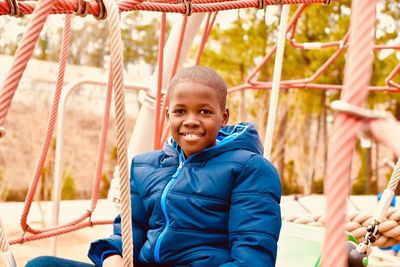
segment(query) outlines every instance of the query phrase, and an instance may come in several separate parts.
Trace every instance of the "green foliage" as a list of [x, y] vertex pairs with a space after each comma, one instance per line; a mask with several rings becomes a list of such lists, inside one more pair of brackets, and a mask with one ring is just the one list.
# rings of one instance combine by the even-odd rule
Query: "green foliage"
[[69, 171], [64, 171], [63, 180], [63, 184], [61, 194], [61, 199], [64, 200], [71, 200], [76, 199], [77, 196], [76, 191], [75, 182], [73, 178], [68, 172]]
[[4, 176], [4, 172], [3, 169], [0, 168], [0, 201], [4, 201], [7, 198], [8, 190], [5, 180]]
[[323, 186], [324, 188], [324, 184], [323, 179], [317, 179], [313, 181], [312, 186], [312, 193], [317, 194], [322, 194], [324, 193]]
[[8, 190], [6, 199], [5, 200], [6, 202], [11, 201], [19, 201], [17, 202], [25, 201], [26, 195], [27, 197], [28, 189], [27, 187], [23, 187], [25, 188], [20, 188], [12, 190], [13, 189]]
[[53, 178], [52, 180], [53, 172], [53, 165], [49, 164], [47, 164], [47, 165], [43, 167], [40, 178], [39, 195], [39, 199], [45, 201], [51, 200], [53, 183]]
[[110, 186], [110, 180], [105, 173], [101, 177], [101, 185], [99, 189], [99, 198], [107, 198], [108, 193]]
[[117, 156], [118, 156], [117, 152], [118, 154], [117, 148], [115, 145], [112, 149], [110, 157], [111, 160], [115, 162], [117, 161]]
[[301, 187], [298, 183], [295, 170], [294, 167], [294, 163], [293, 161], [289, 161], [286, 165], [285, 167], [285, 171], [284, 175], [281, 176], [282, 190], [282, 195], [298, 194], [302, 192]]
[[361, 165], [356, 179], [352, 186], [352, 194], [357, 195], [370, 193], [369, 190], [368, 185], [370, 178], [370, 171], [366, 168], [370, 168], [370, 165], [368, 160], [368, 156], [365, 149], [361, 147], [361, 146], [358, 142], [356, 151], [360, 158]]

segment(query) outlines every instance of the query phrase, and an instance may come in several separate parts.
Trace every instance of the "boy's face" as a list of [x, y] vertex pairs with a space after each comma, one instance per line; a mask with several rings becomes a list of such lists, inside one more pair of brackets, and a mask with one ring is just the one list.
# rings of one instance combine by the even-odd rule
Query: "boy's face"
[[226, 125], [229, 117], [228, 109], [221, 108], [217, 94], [216, 89], [201, 84], [188, 82], [184, 82], [177, 84], [170, 96], [169, 102], [169, 106], [165, 114], [169, 120], [172, 136], [182, 149], [187, 158], [192, 154], [200, 151], [216, 144], [216, 138], [220, 128]]

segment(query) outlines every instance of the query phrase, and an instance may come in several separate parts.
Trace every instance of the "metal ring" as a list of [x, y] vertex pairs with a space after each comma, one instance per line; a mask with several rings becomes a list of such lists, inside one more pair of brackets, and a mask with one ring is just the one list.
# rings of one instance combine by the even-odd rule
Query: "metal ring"
[[8, 15], [12, 16], [17, 17], [22, 17], [23, 15], [20, 10], [19, 7], [18, 0], [7, 0], [7, 2], [9, 6], [10, 10], [10, 14]]
[[79, 16], [84, 17], [88, 14], [88, 7], [87, 2], [89, 1], [85, 0], [77, 0], [78, 6], [77, 10], [74, 13], [74, 14]]
[[95, 14], [94, 17], [98, 20], [102, 20], [106, 19], [107, 15], [107, 13], [103, 0], [97, 0], [97, 1], [99, 8], [99, 12], [97, 16]]
[[185, 6], [186, 13], [183, 15], [187, 16], [190, 16], [192, 13], [192, 5], [191, 0], [183, 0], [183, 2]]
[[265, 5], [265, 0], [259, 0], [258, 3], [258, 9], [264, 9]]

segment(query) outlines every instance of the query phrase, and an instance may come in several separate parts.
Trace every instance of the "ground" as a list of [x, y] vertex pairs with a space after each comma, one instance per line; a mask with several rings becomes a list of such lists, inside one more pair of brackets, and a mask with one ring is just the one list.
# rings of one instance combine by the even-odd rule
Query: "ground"
[[[86, 257], [90, 242], [99, 238], [106, 237], [111, 233], [111, 225], [105, 226], [96, 226], [93, 228], [87, 228], [69, 234], [63, 235], [58, 238], [57, 256], [88, 262], [91, 261]], [[325, 197], [318, 195], [311, 195], [313, 196], [299, 197], [298, 203], [293, 196], [283, 196], [281, 205], [283, 216], [302, 214], [307, 213], [306, 209], [311, 211], [314, 214], [323, 214], [325, 207]], [[22, 245], [14, 245], [11, 247], [18, 266], [24, 266], [28, 259], [42, 255], [51, 255], [51, 243], [50, 239], [46, 239], [32, 242], [28, 242]], [[10, 202], [6, 203], [0, 203], [1, 217], [5, 226], [6, 234], [9, 240], [20, 236], [19, 220], [24, 205], [20, 202]], [[90, 201], [86, 200], [78, 200], [74, 201], [64, 201], [60, 208], [61, 212], [60, 221], [69, 221], [81, 214], [90, 206]], [[51, 202], [41, 203], [44, 216], [42, 216], [38, 207], [37, 203], [33, 203], [29, 217], [29, 222], [36, 225], [43, 224], [42, 217], [48, 226], [51, 219]], [[353, 204], [348, 204], [349, 212], [355, 211], [356, 207], [369, 213], [374, 212], [376, 207], [376, 196], [352, 196], [351, 200]], [[107, 200], [100, 200], [93, 215], [94, 219], [108, 219], [112, 220], [118, 212], [116, 208]]]

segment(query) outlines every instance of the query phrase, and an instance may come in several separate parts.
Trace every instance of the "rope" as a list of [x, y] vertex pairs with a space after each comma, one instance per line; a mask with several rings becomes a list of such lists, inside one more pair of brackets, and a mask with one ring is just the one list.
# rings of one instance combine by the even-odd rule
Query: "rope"
[[[326, 218], [327, 222], [325, 236], [325, 241], [322, 253], [322, 262], [324, 267], [342, 267], [347, 266], [347, 250], [345, 245], [346, 239], [344, 231], [345, 220], [346, 200], [350, 187], [350, 174], [353, 150], [357, 135], [362, 126], [360, 121], [346, 114], [339, 113], [336, 118], [333, 127], [328, 158], [327, 176], [324, 185], [324, 191], [327, 196], [327, 203]], [[368, 93], [366, 89], [372, 73], [372, 68], [373, 56], [372, 52], [373, 44], [373, 32], [375, 20], [375, 12], [376, 0], [356, 0], [352, 2], [349, 46], [345, 69], [344, 87], [341, 95], [341, 99], [351, 104], [362, 106]]]
[[57, 229], [55, 231], [49, 232], [44, 232], [37, 234], [23, 234], [22, 237], [14, 239], [10, 241], [10, 245], [18, 244], [22, 244], [30, 241], [43, 239], [68, 233], [88, 227], [91, 227], [95, 225], [99, 225], [112, 224], [112, 220], [98, 220], [100, 221], [95, 221], [81, 222], [77, 223], [74, 225]]
[[[48, 124], [42, 146], [39, 158], [36, 164], [34, 172], [29, 188], [25, 201], [24, 209], [23, 210], [20, 221], [21, 226], [24, 231], [27, 229], [29, 231], [38, 233], [42, 231], [38, 230], [35, 230], [27, 226], [27, 219], [31, 205], [33, 201], [37, 187], [41, 177], [43, 168], [51, 142], [56, 122], [57, 115], [58, 111], [59, 102], [63, 86], [64, 80], [64, 76], [69, 53], [69, 48], [71, 37], [71, 15], [66, 16], [62, 48], [60, 54], [60, 61], [56, 85], [55, 93], [53, 98], [53, 102], [48, 120]], [[30, 32], [28, 30], [27, 34]], [[30, 23], [34, 23], [33, 21]]]
[[[390, 207], [383, 221], [379, 226], [380, 235], [373, 244], [374, 246], [385, 247], [394, 245], [400, 243], [400, 209], [396, 208]], [[357, 240], [362, 241], [364, 236], [367, 231], [367, 227], [374, 222], [374, 216], [365, 212], [357, 211], [346, 216], [346, 222], [344, 228], [344, 230], [354, 235]], [[283, 218], [284, 221], [301, 224], [313, 225], [314, 226], [326, 226], [329, 222], [326, 216], [316, 215], [303, 215], [301, 216], [287, 216]]]
[[[14, 95], [20, 81], [23, 73], [32, 54], [37, 40], [49, 14], [55, 2], [54, 0], [39, 0], [33, 14], [32, 19], [29, 24], [26, 32], [23, 36], [15, 53], [14, 60], [11, 68], [6, 77], [0, 96], [0, 128], [3, 127], [6, 117]], [[10, 8], [7, 3], [3, 1], [1, 6], [7, 5], [7, 11]], [[23, 4], [20, 1], [19, 4]]]
[[400, 159], [399, 159], [396, 164], [392, 174], [388, 185], [387, 188], [392, 191], [395, 191], [398, 185], [400, 178]]
[[[173, 78], [176, 73], [179, 64], [181, 60], [181, 55], [182, 47], [187, 28], [188, 16], [184, 16], [182, 22], [179, 37], [178, 44], [175, 53], [169, 80]], [[161, 108], [161, 116], [159, 119], [159, 130], [160, 128], [159, 135], [158, 134], [160, 144], [164, 143], [166, 139], [163, 134], [166, 130], [169, 134], [169, 127], [171, 126], [164, 127], [165, 122], [165, 113], [168, 101], [168, 94], [165, 94], [164, 100], [163, 100]], [[156, 110], [160, 107], [156, 106]], [[164, 132], [162, 132], [163, 128], [164, 128]], [[168, 82], [167, 85], [165, 86], [168, 86]]]
[[115, 0], [106, 0], [105, 4], [108, 16], [107, 19], [107, 23], [109, 31], [110, 39], [111, 62], [114, 75], [113, 80], [115, 99], [115, 107], [117, 134], [117, 157], [120, 174], [121, 201], [122, 239], [123, 243], [122, 247], [123, 251], [123, 266], [126, 267], [133, 266], [133, 246], [131, 212], [130, 189], [130, 181], [128, 173], [127, 147], [126, 136], [126, 122], [125, 103], [123, 85], [123, 42], [122, 42], [118, 8], [117, 4]]
[[12, 253], [10, 245], [6, 237], [4, 228], [2, 222], [1, 217], [0, 220], [0, 250], [1, 260], [5, 265], [5, 267], [15, 267], [17, 266], [15, 260], [15, 259]]
[[[139, 0], [124, 0], [118, 2], [119, 10], [121, 12], [127, 12], [137, 10], [174, 13], [178, 13], [187, 14], [186, 6], [182, 3], [162, 3], [166, 1], [146, 1], [146, 2]], [[234, 9], [251, 8], [259, 8], [259, 0], [224, 1], [204, 0], [192, 0], [192, 13], [197, 13], [210, 12]], [[54, 6], [50, 8], [52, 14], [71, 14], [78, 10], [78, 1], [74, 0], [46, 0], [53, 2]], [[327, 0], [265, 0], [263, 5], [278, 5], [312, 3], [324, 4]], [[37, 5], [36, 1], [23, 1], [19, 0], [19, 11], [21, 15], [31, 14]], [[86, 2], [87, 8], [87, 14], [91, 14], [97, 17], [100, 13], [99, 5], [96, 1]], [[10, 15], [10, 8], [6, 0], [0, 0], [0, 15]]]
[[109, 75], [107, 84], [107, 88], [106, 99], [103, 118], [102, 125], [98, 156], [96, 164], [96, 173], [92, 189], [91, 206], [90, 211], [94, 211], [95, 207], [96, 207], [99, 196], [99, 188], [103, 169], [106, 143], [107, 143], [107, 138], [110, 120], [110, 111], [112, 99], [113, 83], [113, 73], [112, 66], [110, 63]]
[[[69, 53], [69, 47], [71, 36], [71, 16], [67, 15], [65, 23], [62, 48], [60, 54], [60, 63], [55, 93], [47, 127], [45, 137], [39, 159], [34, 172], [26, 199], [24, 209], [20, 220], [22, 231], [35, 234], [43, 234], [47, 236], [53, 236], [52, 232], [63, 231], [64, 228], [73, 229], [78, 224], [84, 220], [90, 218], [98, 199], [98, 192], [92, 192], [92, 202], [91, 209], [87, 210], [83, 215], [72, 221], [63, 225], [41, 230], [31, 228], [27, 223], [27, 219], [30, 209], [40, 178], [43, 167], [51, 141], [51, 138], [54, 130], [62, 87], [64, 82], [64, 75]], [[97, 165], [97, 173], [93, 187], [98, 189], [99, 183], [101, 178], [102, 162], [104, 155], [104, 153], [99, 152], [99, 159]], [[40, 239], [40, 237], [35, 238], [34, 236], [28, 240], [33, 240]], [[105, 147], [105, 142], [100, 145]], [[101, 137], [105, 140], [105, 136]], [[103, 135], [105, 130], [103, 128]]]
[[218, 13], [219, 12], [214, 12], [212, 13], [208, 13], [206, 23], [203, 32], [200, 44], [197, 52], [195, 61], [195, 65], [199, 65], [200, 64], [200, 60], [202, 55], [207, 41], [210, 34], [216, 18]]
[[0, 251], [3, 252], [7, 252], [11, 250], [11, 248], [7, 239], [3, 225], [1, 218], [0, 216]]
[[158, 58], [157, 89], [156, 102], [155, 107], [154, 124], [153, 145], [153, 149], [161, 149], [161, 131], [164, 126], [160, 123], [161, 117], [166, 116], [161, 111], [161, 107], [162, 89], [163, 85], [162, 82], [164, 62], [164, 49], [165, 43], [166, 21], [166, 13], [162, 13], [160, 27]]
[[288, 17], [290, 8], [289, 5], [283, 5], [282, 8], [279, 29], [277, 44], [276, 56], [275, 61], [272, 88], [270, 99], [270, 103], [268, 117], [268, 122], [266, 130], [266, 135], [264, 145], [264, 158], [270, 159], [271, 154], [273, 137], [275, 126], [276, 119], [277, 115], [277, 110], [279, 98], [280, 84], [285, 42], [285, 38], [287, 26]]
[[[60, 55], [60, 63], [56, 86], [55, 94], [46, 132], [45, 137], [39, 159], [37, 163], [28, 193], [26, 197], [24, 209], [20, 219], [22, 231], [37, 234], [45, 233], [46, 236], [53, 236], [52, 232], [63, 231], [64, 228], [70, 228], [72, 232], [75, 226], [87, 218], [90, 220], [91, 215], [96, 206], [98, 198], [98, 190], [101, 179], [105, 147], [109, 125], [109, 117], [112, 93], [112, 71], [110, 67], [108, 89], [102, 127], [102, 131], [100, 141], [98, 157], [96, 165], [96, 175], [94, 180], [92, 189], [91, 206], [85, 213], [76, 219], [68, 223], [54, 227], [40, 230], [31, 228], [27, 223], [27, 219], [40, 178], [51, 141], [54, 130], [61, 93], [64, 82], [64, 75], [69, 54], [69, 48], [71, 37], [71, 15], [67, 15], [65, 20], [63, 40]], [[28, 240], [40, 239], [40, 235], [38, 238], [33, 237]]]

